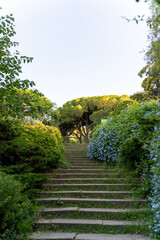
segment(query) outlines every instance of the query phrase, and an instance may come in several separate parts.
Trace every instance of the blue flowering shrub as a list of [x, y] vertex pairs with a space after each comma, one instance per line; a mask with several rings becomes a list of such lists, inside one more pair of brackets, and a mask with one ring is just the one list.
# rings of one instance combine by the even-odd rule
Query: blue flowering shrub
[[118, 159], [118, 153], [119, 155], [121, 145], [126, 138], [132, 134], [135, 134], [137, 129], [137, 124], [136, 122], [130, 123], [132, 122], [128, 121], [127, 116], [124, 115], [120, 117], [119, 116], [115, 116], [107, 120], [107, 122], [97, 127], [93, 134], [89, 145], [88, 156], [90, 159], [94, 159], [104, 161], [109, 165], [115, 165]]
[[92, 135], [88, 149], [88, 158], [104, 161], [107, 166], [120, 166], [128, 170], [128, 173], [135, 172], [141, 176], [142, 180], [142, 191], [145, 196], [150, 198], [152, 209], [154, 213], [154, 220], [150, 227], [152, 230], [155, 239], [160, 239], [160, 101], [154, 101], [146, 103], [133, 105], [128, 109], [123, 111], [117, 116], [112, 116], [104, 123], [96, 127]]
[[154, 214], [153, 224], [150, 226], [153, 232], [152, 237], [159, 239], [160, 239], [160, 126], [156, 127], [155, 128], [154, 134], [150, 145], [150, 160], [151, 158], [153, 162], [151, 170], [152, 175], [151, 178], [152, 190], [150, 199], [152, 208], [152, 210]]
[[147, 139], [151, 139], [155, 125], [156, 127], [160, 120], [159, 112], [160, 110], [160, 101], [154, 102], [136, 105], [127, 110], [122, 112], [119, 116], [113, 116], [104, 123], [95, 128], [95, 130], [92, 135], [89, 146], [88, 151], [88, 158], [93, 159], [104, 161], [109, 165], [114, 165], [120, 162], [119, 158], [121, 149], [123, 143], [129, 139], [134, 136], [140, 140], [143, 144], [149, 140]]
[[120, 115], [111, 117], [104, 123], [98, 126], [93, 133], [90, 142], [88, 152], [88, 157], [91, 159], [95, 159], [99, 160], [106, 161], [108, 165], [112, 165], [118, 162], [119, 154], [123, 142], [133, 136], [137, 136], [143, 140], [147, 140], [147, 139], [153, 131], [154, 127], [159, 120], [160, 116], [158, 116], [158, 108], [160, 111], [160, 102], [154, 102], [150, 103], [136, 105], [127, 110], [122, 112]]

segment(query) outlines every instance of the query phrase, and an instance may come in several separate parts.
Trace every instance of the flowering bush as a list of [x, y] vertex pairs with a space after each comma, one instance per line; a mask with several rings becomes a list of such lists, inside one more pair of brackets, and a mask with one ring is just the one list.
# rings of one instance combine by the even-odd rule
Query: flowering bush
[[137, 124], [135, 123], [130, 123], [125, 115], [121, 116], [122, 117], [116, 116], [111, 118], [105, 123], [97, 128], [93, 134], [89, 145], [88, 156], [91, 159], [95, 159], [105, 161], [108, 165], [112, 165], [116, 163], [118, 158], [119, 150], [120, 152], [120, 147], [122, 143], [130, 134], [135, 132], [137, 128]]
[[154, 102], [145, 103], [134, 106], [127, 110], [123, 111], [120, 115], [111, 117], [104, 123], [98, 126], [93, 133], [90, 142], [88, 150], [88, 157], [91, 159], [96, 159], [101, 161], [105, 161], [109, 165], [121, 165], [131, 171], [136, 169], [142, 177], [142, 190], [150, 196], [151, 205], [154, 216], [153, 224], [149, 227], [152, 229], [152, 236], [156, 238], [156, 239], [160, 239], [160, 101], [152, 101]]
[[159, 127], [155, 127], [153, 138], [150, 145], [150, 157], [153, 161], [153, 164], [151, 169], [152, 173], [151, 183], [152, 185], [152, 195], [150, 199], [152, 208], [152, 210], [154, 214], [153, 224], [150, 226], [152, 229], [152, 233], [153, 231], [152, 237], [154, 237], [158, 239], [160, 239], [160, 125]]
[[152, 102], [148, 103], [136, 105], [131, 108], [127, 110], [122, 112], [120, 115], [111, 117], [104, 123], [98, 126], [93, 133], [90, 142], [88, 150], [88, 157], [91, 159], [95, 159], [103, 161], [106, 161], [108, 165], [112, 165], [119, 162], [119, 155], [122, 145], [122, 143], [128, 139], [133, 136], [138, 136], [138, 138], [145, 142], [150, 138], [155, 126], [158, 124], [159, 120], [160, 102]]

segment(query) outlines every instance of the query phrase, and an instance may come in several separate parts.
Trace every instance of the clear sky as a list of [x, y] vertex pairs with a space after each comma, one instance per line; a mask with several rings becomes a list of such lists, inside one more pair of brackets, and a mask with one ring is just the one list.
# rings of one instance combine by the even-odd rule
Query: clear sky
[[138, 15], [149, 15], [149, 11], [148, 4], [141, 0], [140, 4], [132, 0], [0, 0], [0, 5], [3, 9], [1, 11], [1, 15], [13, 13], [15, 18], [15, 28], [17, 33], [15, 39], [20, 43], [19, 48], [21, 55], [29, 56], [34, 58], [33, 63], [23, 65], [23, 73], [20, 79], [28, 79], [36, 83], [36, 88], [52, 101], [57, 103], [58, 107], [70, 100], [80, 97], [108, 95], [116, 94], [119, 95], [125, 94], [129, 95], [142, 90], [141, 85], [142, 79], [137, 76], [140, 69], [145, 65], [144, 54], [140, 52], [147, 47], [147, 27], [145, 23], [136, 24], [133, 22], [128, 22], [120, 16], [125, 16], [128, 18], [132, 18]]

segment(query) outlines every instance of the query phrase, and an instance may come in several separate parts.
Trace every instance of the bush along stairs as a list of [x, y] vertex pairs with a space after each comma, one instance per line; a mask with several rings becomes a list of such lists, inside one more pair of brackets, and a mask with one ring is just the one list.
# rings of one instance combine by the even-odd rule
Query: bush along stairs
[[138, 199], [134, 197], [134, 189], [140, 187], [140, 179], [136, 179], [126, 180], [124, 173], [119, 169], [106, 169], [102, 163], [95, 161], [88, 160], [86, 156], [87, 150], [87, 145], [83, 144], [68, 144], [66, 147], [66, 157], [70, 164], [70, 169], [58, 169], [53, 171], [53, 173], [49, 173], [51, 178], [46, 183], [43, 190], [39, 194], [38, 202], [42, 205], [41, 216], [36, 225], [36, 231], [31, 237], [31, 239], [52, 239], [57, 240], [61, 239], [66, 240], [135, 240], [147, 240], [151, 238], [146, 236], [148, 231], [148, 226], [142, 221], [149, 216], [150, 212], [147, 208], [148, 201], [144, 199]]

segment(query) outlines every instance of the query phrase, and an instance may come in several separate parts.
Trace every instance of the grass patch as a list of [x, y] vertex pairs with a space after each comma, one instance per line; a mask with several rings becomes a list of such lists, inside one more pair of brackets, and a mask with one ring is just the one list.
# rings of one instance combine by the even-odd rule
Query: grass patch
[[122, 220], [135, 221], [139, 221], [146, 220], [148, 221], [152, 219], [152, 212], [149, 210], [142, 210], [140, 211], [123, 212], [119, 213], [112, 212], [104, 213], [96, 213], [78, 212], [63, 212], [55, 213], [57, 212], [51, 213], [41, 212], [42, 217], [44, 217], [47, 219], [61, 218], [72, 219], [87, 219], [106, 220]]
[[64, 186], [59, 187], [49, 186], [44, 186], [43, 189], [47, 191], [47, 190], [60, 191], [72, 191], [81, 190], [79, 189], [83, 190], [98, 191], [102, 190], [107, 191], [132, 191], [136, 188], [131, 187], [133, 186], [128, 185], [116, 186], [117, 185], [109, 186], [104, 186], [100, 185], [98, 186], [66, 186], [62, 187]]
[[[83, 178], [79, 179], [74, 178], [73, 177], [74, 181], [70, 179], [62, 180], [61, 179], [55, 180], [49, 180], [48, 183], [56, 183], [54, 182], [62, 183], [71, 184], [75, 183], [84, 184], [90, 183], [91, 184], [97, 183], [95, 184], [125, 184], [129, 183], [124, 177], [124, 179], [112, 178], [113, 179], [109, 178], [104, 180], [102, 179], [97, 180], [93, 178], [94, 179], [90, 178], [88, 180], [86, 179], [81, 179]], [[132, 185], [138, 184], [137, 181], [133, 181], [131, 182], [130, 183], [130, 184], [134, 184]]]
[[73, 203], [69, 202], [65, 202], [61, 200], [58, 200], [54, 202], [44, 202], [43, 204], [41, 203], [42, 206], [50, 207], [54, 208], [59, 207], [71, 207], [88, 208], [120, 208], [124, 209], [127, 208], [131, 208], [136, 209], [143, 208], [147, 207], [147, 203], [145, 202], [140, 202], [142, 203], [136, 202], [93, 202], [88, 202], [82, 201]]
[[39, 194], [40, 196], [41, 197], [45, 197], [50, 198], [55, 197], [53, 198], [67, 197], [65, 198], [69, 197], [86, 198], [101, 198], [114, 199], [112, 198], [117, 199], [133, 199], [133, 195], [132, 193], [128, 194], [124, 194], [118, 193], [120, 194], [115, 193], [101, 194], [97, 195], [93, 194], [86, 193], [88, 194], [80, 193], [68, 193], [60, 194], [56, 194], [48, 193], [50, 194], [43, 193]]
[[128, 226], [130, 225], [124, 226], [108, 226], [96, 225], [92, 226], [90, 225], [74, 226], [68, 225], [70, 226], [65, 225], [61, 226], [59, 226], [55, 224], [51, 224], [50, 226], [43, 226], [39, 227], [37, 226], [36, 230], [43, 231], [50, 231], [56, 232], [58, 231], [63, 232], [67, 232], [86, 233], [93, 233], [116, 234], [144, 234], [149, 235], [148, 226], [143, 225], [139, 225], [135, 226], [136, 225]]

